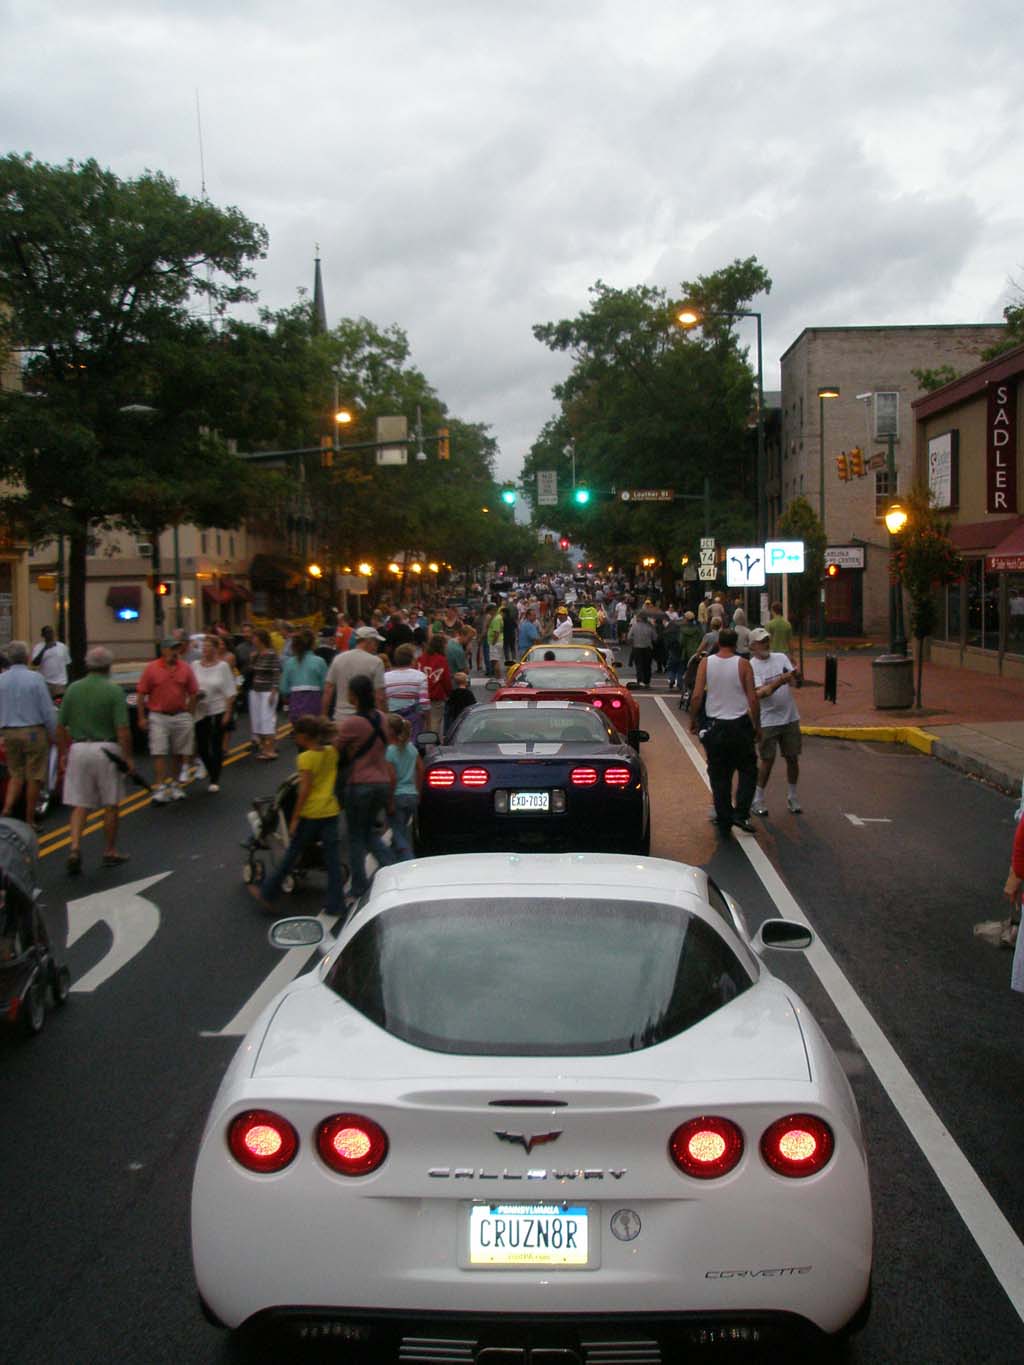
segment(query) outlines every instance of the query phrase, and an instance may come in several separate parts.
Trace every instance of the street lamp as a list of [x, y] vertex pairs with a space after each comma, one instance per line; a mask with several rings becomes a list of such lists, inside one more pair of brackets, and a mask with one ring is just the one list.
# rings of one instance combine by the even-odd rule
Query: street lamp
[[757, 416], [756, 499], [756, 521], [758, 542], [762, 544], [767, 537], [765, 495], [767, 478], [764, 417], [762, 314], [756, 310], [735, 309], [719, 312], [702, 313], [687, 305], [677, 315], [677, 321], [686, 331], [702, 324], [707, 317], [727, 318], [753, 317], [756, 321], [757, 365]]
[[[819, 518], [827, 545], [825, 486], [825, 451], [824, 418], [825, 401], [840, 398], [840, 390], [838, 385], [823, 385], [818, 388], [817, 393], [819, 401]], [[819, 634], [823, 639], [825, 634], [825, 611], [824, 592], [822, 589], [819, 607]]]

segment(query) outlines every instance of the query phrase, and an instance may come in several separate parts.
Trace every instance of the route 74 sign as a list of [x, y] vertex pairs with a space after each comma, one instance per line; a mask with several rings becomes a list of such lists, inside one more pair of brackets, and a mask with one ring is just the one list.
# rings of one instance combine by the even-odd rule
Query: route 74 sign
[[765, 547], [743, 547], [726, 549], [726, 583], [729, 588], [763, 587], [766, 581], [765, 562]]

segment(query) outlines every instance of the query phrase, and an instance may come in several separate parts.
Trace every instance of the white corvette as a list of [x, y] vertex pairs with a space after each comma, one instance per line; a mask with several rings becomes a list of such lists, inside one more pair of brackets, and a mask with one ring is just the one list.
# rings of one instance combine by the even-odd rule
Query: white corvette
[[[767, 921], [751, 940], [738, 907], [698, 869], [667, 861], [610, 854], [440, 856], [379, 870], [370, 893], [313, 970], [292, 982], [265, 1010], [239, 1049], [218, 1092], [203, 1136], [193, 1188], [192, 1233], [196, 1278], [207, 1314], [230, 1328], [278, 1323], [301, 1340], [332, 1340], [376, 1361], [659, 1361], [692, 1344], [758, 1340], [797, 1328], [836, 1334], [866, 1317], [872, 1257], [871, 1200], [858, 1112], [844, 1073], [806, 1006], [760, 960], [765, 947], [807, 947], [811, 931], [786, 921]], [[280, 947], [317, 941], [323, 929], [315, 919], [281, 921], [270, 933]]]

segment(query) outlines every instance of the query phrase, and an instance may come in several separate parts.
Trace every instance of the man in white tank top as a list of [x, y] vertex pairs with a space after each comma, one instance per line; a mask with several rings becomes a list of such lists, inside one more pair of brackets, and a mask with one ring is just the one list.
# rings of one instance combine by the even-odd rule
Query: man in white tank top
[[[750, 663], [736, 654], [737, 634], [732, 628], [723, 628], [718, 635], [718, 653], [703, 658], [698, 669], [691, 705], [691, 730], [699, 735], [706, 751], [708, 773], [715, 805], [716, 823], [723, 834], [734, 825], [749, 833], [754, 833], [749, 817], [757, 780], [756, 744], [760, 734], [760, 708]], [[734, 808], [732, 792], [734, 774], [739, 774]]]

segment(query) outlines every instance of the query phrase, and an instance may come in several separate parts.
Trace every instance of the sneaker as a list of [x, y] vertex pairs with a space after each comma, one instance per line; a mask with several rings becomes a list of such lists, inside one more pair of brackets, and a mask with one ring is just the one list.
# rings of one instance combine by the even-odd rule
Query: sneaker
[[199, 760], [194, 766], [192, 772], [194, 777], [198, 780], [206, 780], [209, 775], [205, 765]]
[[212, 782], [209, 784], [208, 791], [214, 793], [219, 792], [220, 789], [219, 784]]
[[155, 789], [152, 796], [152, 802], [156, 804], [166, 804], [172, 800], [171, 791], [168, 785], [164, 784]]
[[787, 806], [789, 811], [794, 814], [802, 813], [802, 807], [796, 796], [787, 796]]
[[183, 787], [180, 783], [175, 783], [171, 785], [170, 794], [170, 799], [177, 800], [182, 800], [186, 798], [186, 793]]
[[194, 765], [190, 763], [186, 763], [181, 768], [179, 781], [182, 783], [188, 782], [196, 776], [196, 770]]
[[763, 801], [755, 801], [751, 807], [751, 814], [762, 817], [768, 815], [768, 809], [766, 805]]
[[750, 834], [755, 834], [755, 829], [748, 817], [741, 817], [737, 815], [733, 817], [733, 825], [737, 828]]

